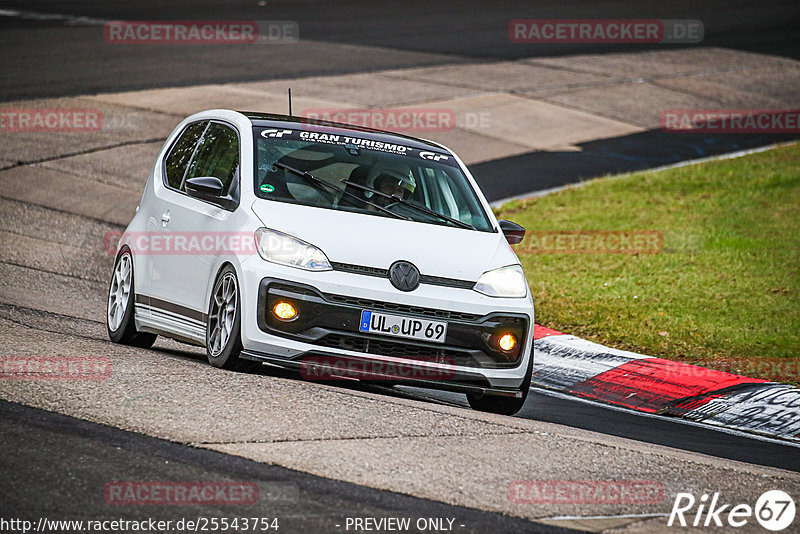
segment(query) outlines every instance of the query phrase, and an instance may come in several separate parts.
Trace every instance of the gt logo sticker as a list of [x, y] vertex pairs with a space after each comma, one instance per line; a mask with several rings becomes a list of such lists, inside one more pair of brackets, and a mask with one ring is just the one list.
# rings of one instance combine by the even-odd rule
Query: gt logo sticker
[[449, 159], [449, 157], [444, 155], [436, 154], [432, 152], [424, 151], [420, 151], [419, 156], [424, 159], [435, 161], [445, 160], [445, 161]]
[[284, 135], [289, 135], [293, 132], [291, 130], [266, 129], [261, 132], [261, 136], [265, 138], [280, 138]]

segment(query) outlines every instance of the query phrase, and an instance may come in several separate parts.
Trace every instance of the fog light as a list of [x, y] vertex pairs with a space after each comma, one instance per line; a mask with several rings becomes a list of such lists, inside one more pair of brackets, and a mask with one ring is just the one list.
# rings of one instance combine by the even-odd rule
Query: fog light
[[287, 321], [294, 319], [298, 315], [297, 311], [293, 305], [287, 302], [281, 302], [277, 303], [272, 310], [276, 317], [282, 320]]
[[505, 351], [510, 351], [517, 345], [517, 341], [514, 335], [510, 334], [505, 334], [499, 338], [498, 343], [501, 349]]

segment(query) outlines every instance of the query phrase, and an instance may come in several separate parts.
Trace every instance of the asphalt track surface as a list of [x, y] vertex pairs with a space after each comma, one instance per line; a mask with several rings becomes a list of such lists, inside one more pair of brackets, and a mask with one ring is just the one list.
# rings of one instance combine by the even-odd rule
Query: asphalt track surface
[[[694, 424], [659, 416], [654, 416], [620, 408], [611, 408], [595, 402], [581, 402], [563, 395], [554, 394], [533, 388], [525, 405], [517, 417], [549, 422], [634, 440], [697, 452], [728, 459], [800, 472], [800, 448], [774, 440], [763, 440], [740, 433], [733, 434]], [[446, 392], [436, 392], [409, 388], [402, 390], [420, 399], [429, 399], [469, 407], [463, 396]]]
[[[348, 517], [399, 518], [453, 518], [457, 532], [568, 532], [572, 531], [499, 514], [465, 508], [329, 479], [206, 450], [198, 449], [0, 400], [0, 447], [11, 453], [0, 456], [0, 467], [5, 479], [0, 491], [5, 517], [37, 521], [40, 517], [62, 520], [140, 520], [147, 518], [176, 521], [201, 517], [278, 517], [282, 532], [338, 532]], [[800, 471], [800, 456], [796, 448], [618, 411], [544, 395], [534, 390], [519, 416], [547, 421], [629, 438], [716, 455], [725, 458]], [[103, 488], [108, 482], [132, 480], [245, 481], [259, 485], [258, 503], [244, 507], [219, 505], [187, 506], [114, 506], [103, 501]], [[459, 396], [407, 388], [400, 392], [383, 390], [387, 395], [405, 395], [425, 401], [467, 405]], [[350, 386], [377, 391], [384, 389], [367, 385]]]
[[[619, 44], [512, 44], [507, 35], [508, 22], [516, 18], [609, 19], [696, 19], [704, 22], [703, 46], [716, 46], [794, 58], [800, 57], [800, 6], [795, 2], [743, 2], [733, 6], [726, 2], [619, 2], [611, 4], [585, 1], [536, 3], [535, 8], [516, 2], [405, 2], [401, 4], [366, 1], [340, 2], [240, 1], [226, 2], [224, 10], [214, 1], [142, 2], [120, 4], [109, 2], [35, 0], [31, 1], [0, 1], [0, 10], [21, 11], [19, 16], [0, 15], [0, 101], [216, 83], [367, 72], [408, 67], [593, 53], [597, 54], [641, 50], [635, 46]], [[530, 192], [533, 183], [539, 191], [603, 175], [634, 171], [796, 139], [797, 134], [672, 134], [653, 130], [580, 144], [580, 150], [533, 152], [472, 165], [472, 171], [490, 202]], [[249, 45], [105, 45], [101, 25], [108, 20], [290, 20], [299, 23], [301, 42], [290, 45], [253, 46]], [[652, 49], [675, 49], [685, 45], [647, 45]]]
[[[0, 446], [14, 454], [3, 454], [0, 461], [4, 481], [0, 489], [5, 518], [12, 517], [37, 522], [40, 517], [64, 520], [141, 520], [145, 517], [163, 520], [195, 519], [199, 517], [279, 517], [279, 532], [342, 532], [347, 517], [412, 517], [412, 523], [421, 518], [453, 518], [456, 532], [573, 532], [567, 529], [533, 523], [523, 519], [444, 504], [328, 479], [206, 450], [193, 448], [0, 400]], [[260, 496], [256, 504], [240, 506], [213, 505], [193, 506], [131, 506], [106, 504], [102, 490], [109, 481], [160, 480], [166, 479], [188, 481], [221, 481], [257, 483]]]
[[580, 143], [580, 151], [537, 151], [470, 165], [469, 168], [490, 203], [530, 193], [530, 184], [535, 183], [538, 191], [578, 183], [586, 179], [654, 168], [702, 158], [726, 154], [792, 140], [799, 136], [794, 134], [669, 134], [656, 129], [641, 133]]
[[[553, 2], [528, 8], [512, 2], [405, 2], [401, 3], [343, 2], [228, 2], [222, 14], [218, 2], [138, 2], [127, 5], [94, 2], [0, 1], [0, 8], [108, 19], [148, 20], [265, 19], [298, 21], [303, 39], [317, 42], [313, 47], [264, 47], [242, 54], [239, 46], [98, 48], [97, 27], [0, 15], [0, 101], [207, 83], [374, 71], [390, 68], [564, 54], [626, 51], [623, 45], [519, 47], [507, 41], [507, 21], [517, 18], [691, 18], [705, 21], [705, 44], [800, 58], [800, 7], [794, 2], [748, 2], [731, 6], [728, 2], [618, 3], [598, 9], [595, 2]], [[13, 509], [22, 517], [37, 517], [49, 512], [64, 518], [141, 517], [142, 513], [111, 510], [98, 497], [97, 489], [111, 479], [157, 480], [169, 462], [172, 476], [181, 480], [210, 480], [224, 476], [261, 482], [280, 491], [290, 487], [292, 498], [278, 504], [289, 531], [330, 531], [330, 522], [345, 515], [371, 516], [458, 517], [475, 532], [518, 532], [556, 530], [539, 524], [336, 481], [209, 451], [199, 450], [7, 402], [0, 402], [0, 446], [15, 453], [2, 455], [4, 517]], [[540, 184], [543, 189], [591, 176], [642, 168], [768, 144], [791, 136], [688, 136], [669, 145], [655, 130], [632, 136], [591, 142], [579, 153], [534, 153], [478, 164], [472, 169], [492, 201], [521, 192], [513, 180], [498, 186], [494, 176], [519, 176], [525, 169], [561, 170], [562, 179]], [[532, 392], [520, 416], [749, 463], [800, 471], [800, 455], [794, 447]], [[370, 386], [349, 386], [448, 404], [465, 405], [463, 397], [412, 390], [398, 392]], [[150, 514], [164, 519], [190, 516], [194, 510], [164, 507]], [[204, 510], [202, 515], [233, 516], [230, 510]], [[263, 513], [275, 515], [275, 501]]]
[[[90, 1], [3, 0], [0, 9], [90, 17], [102, 20], [290, 20], [298, 22], [301, 40], [309, 40], [310, 46], [234, 46], [105, 46], [98, 26], [65, 24], [63, 20], [38, 20], [16, 17], [0, 17], [0, 73], [0, 96], [2, 100], [225, 82], [359, 72], [451, 62], [626, 51], [641, 49], [631, 45], [519, 44], [510, 42], [507, 32], [509, 21], [516, 19], [696, 19], [704, 22], [704, 46], [717, 46], [796, 58], [800, 57], [800, 4], [789, 1], [748, 1], [742, 2], [681, 0], [672, 2], [647, 1], [595, 2], [590, 0], [525, 3], [506, 0], [487, 2], [473, 0], [434, 2], [415, 0], [400, 2], [377, 2], [373, 0], [296, 2], [292, 0], [235, 0], [222, 3], [214, 0], [143, 1], [126, 3]], [[662, 45], [666, 50], [684, 45]], [[17, 32], [26, 31], [24, 41]]]

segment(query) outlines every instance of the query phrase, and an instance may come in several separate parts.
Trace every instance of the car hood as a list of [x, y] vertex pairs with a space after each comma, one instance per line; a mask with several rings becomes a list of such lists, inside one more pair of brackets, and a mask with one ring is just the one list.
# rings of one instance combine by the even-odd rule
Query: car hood
[[518, 259], [501, 233], [483, 232], [453, 227], [329, 209], [265, 200], [256, 200], [251, 208], [265, 227], [285, 233], [319, 247], [332, 262], [387, 269], [394, 261], [405, 260], [415, 264], [422, 274], [471, 281], [476, 281], [482, 273], [492, 269], [518, 263]]

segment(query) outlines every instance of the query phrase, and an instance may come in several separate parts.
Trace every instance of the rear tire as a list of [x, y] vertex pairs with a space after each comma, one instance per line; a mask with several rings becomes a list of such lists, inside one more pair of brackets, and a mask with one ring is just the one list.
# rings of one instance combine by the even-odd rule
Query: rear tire
[[107, 304], [107, 332], [112, 342], [143, 348], [150, 348], [157, 338], [156, 334], [140, 332], [136, 331], [135, 320], [135, 300], [134, 279], [132, 255], [129, 248], [124, 247], [116, 259], [109, 288]]
[[206, 327], [206, 350], [208, 361], [212, 366], [229, 370], [244, 371], [249, 371], [260, 367], [260, 363], [242, 359], [240, 355], [242, 350], [241, 333], [241, 315], [240, 294], [236, 272], [232, 266], [227, 265], [220, 273], [214, 285], [208, 309], [208, 317]]

